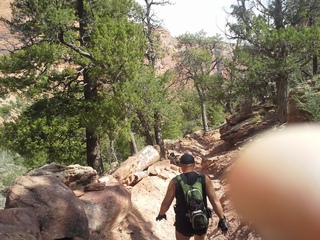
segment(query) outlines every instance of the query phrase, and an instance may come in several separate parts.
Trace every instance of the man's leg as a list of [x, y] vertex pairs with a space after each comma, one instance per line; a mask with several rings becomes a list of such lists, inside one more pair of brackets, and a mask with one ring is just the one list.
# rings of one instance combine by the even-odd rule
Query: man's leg
[[176, 232], [176, 240], [188, 240], [192, 237], [188, 236], [185, 236], [180, 233], [177, 231]]
[[204, 235], [199, 236], [201, 235], [194, 235], [194, 240], [205, 240], [206, 234], [202, 234]]

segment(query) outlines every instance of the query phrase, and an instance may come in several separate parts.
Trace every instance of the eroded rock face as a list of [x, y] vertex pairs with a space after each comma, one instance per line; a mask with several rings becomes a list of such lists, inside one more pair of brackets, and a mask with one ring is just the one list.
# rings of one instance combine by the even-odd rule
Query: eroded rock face
[[12, 208], [10, 209], [5, 209], [0, 211], [0, 240], [24, 240], [26, 239], [31, 240], [42, 240], [40, 232], [39, 223], [35, 212], [33, 208]]
[[253, 117], [248, 119], [244, 120], [237, 124], [238, 125], [230, 126], [226, 126], [220, 130], [221, 135], [221, 139], [227, 142], [232, 145], [242, 141], [250, 136], [255, 132], [256, 121]]
[[5, 209], [14, 208], [22, 208], [29, 207], [33, 208], [39, 221], [41, 234], [43, 239], [55, 239], [79, 237], [86, 239], [89, 237], [88, 221], [85, 211], [81, 202], [72, 191], [72, 190], [55, 177], [51, 176], [23, 176], [16, 179], [14, 183], [10, 186], [6, 200]]
[[89, 227], [91, 231], [106, 233], [115, 228], [119, 225], [122, 220], [126, 217], [132, 206], [131, 199], [131, 193], [122, 185], [118, 183], [107, 185], [103, 191], [99, 191], [85, 192], [83, 196], [80, 197], [89, 220]]
[[266, 104], [267, 105], [256, 106], [252, 106], [251, 112], [241, 112], [227, 118], [227, 123], [220, 128], [220, 139], [228, 143], [232, 146], [237, 144], [264, 130], [268, 129], [272, 125], [276, 124], [277, 120], [276, 121], [274, 107], [275, 106]]

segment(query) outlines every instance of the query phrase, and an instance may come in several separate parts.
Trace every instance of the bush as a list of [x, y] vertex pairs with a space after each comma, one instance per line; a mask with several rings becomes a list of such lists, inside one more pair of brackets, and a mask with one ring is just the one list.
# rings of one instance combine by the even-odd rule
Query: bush
[[7, 188], [14, 181], [16, 177], [24, 175], [27, 171], [27, 169], [26, 168], [22, 166], [21, 161], [22, 163], [22, 159], [7, 151], [1, 150], [0, 151], [0, 165], [2, 166], [0, 169], [0, 188]]
[[320, 91], [319, 93], [320, 85], [319, 80], [313, 80], [306, 84], [300, 85], [298, 89], [297, 93], [294, 97], [294, 98], [298, 103], [300, 108], [301, 107], [306, 112], [311, 114], [311, 119], [309, 119], [316, 122], [320, 122], [320, 107], [319, 109], [320, 103]]

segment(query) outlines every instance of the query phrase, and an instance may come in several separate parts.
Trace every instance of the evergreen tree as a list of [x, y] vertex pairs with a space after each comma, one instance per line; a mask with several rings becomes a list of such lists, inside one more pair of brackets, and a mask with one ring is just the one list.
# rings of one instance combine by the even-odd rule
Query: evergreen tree
[[[160, 102], [166, 106], [167, 93], [166, 95], [167, 87], [165, 81], [161, 81], [168, 78], [164, 77], [158, 76], [156, 63], [160, 60], [161, 52], [161, 44], [161, 39], [160, 35], [163, 30], [161, 25], [161, 21], [157, 19], [157, 18], [153, 11], [153, 6], [164, 6], [172, 3], [168, 0], [145, 0], [144, 10], [141, 16], [144, 29], [145, 36], [147, 40], [147, 47], [145, 52], [145, 56], [147, 60], [147, 65], [148, 69], [150, 81], [148, 83], [149, 88], [153, 88], [156, 87], [159, 94], [155, 93], [157, 92], [150, 91], [156, 94], [153, 99], [152, 103], [154, 103], [152, 110], [150, 108], [148, 112], [143, 111], [140, 109], [137, 113], [145, 131], [144, 131], [148, 144], [153, 145], [157, 144], [160, 148], [160, 153], [161, 157], [165, 157], [165, 152], [163, 136], [164, 117], [163, 112], [163, 105], [159, 104]], [[160, 101], [159, 96], [163, 96]], [[159, 103], [155, 102], [159, 100]], [[153, 116], [150, 118], [149, 116]]]
[[216, 81], [222, 74], [221, 58], [222, 42], [220, 36], [211, 37], [207, 37], [205, 31], [200, 31], [199, 33], [193, 34], [185, 34], [178, 37], [178, 47], [180, 50], [177, 54], [176, 58], [177, 60], [176, 70], [180, 77], [181, 81], [187, 82], [191, 81], [197, 92], [201, 109], [202, 126], [204, 131], [209, 131], [206, 103], [208, 99], [208, 91], [214, 92], [217, 86]]
[[[1, 81], [2, 89], [9, 91], [17, 91], [31, 97], [33, 105], [45, 98], [50, 105], [42, 105], [55, 110], [51, 116], [63, 120], [60, 124], [69, 129], [62, 133], [60, 139], [70, 137], [66, 132], [74, 131], [82, 135], [86, 145], [86, 163], [101, 173], [103, 169], [100, 146], [101, 122], [107, 122], [108, 127], [114, 126], [114, 122], [121, 119], [125, 110], [120, 100], [122, 86], [124, 82], [133, 80], [143, 60], [145, 42], [141, 24], [137, 23], [135, 14], [139, 9], [137, 4], [131, 0], [100, 0], [94, 1], [84, 0], [58, 1], [44, 0], [15, 0], [12, 5], [12, 17], [10, 21], [1, 19], [19, 41], [17, 45], [9, 49], [10, 53], [1, 57], [0, 61]], [[30, 134], [46, 142], [46, 133], [43, 129], [39, 132], [34, 132], [30, 130]], [[119, 109], [115, 112], [106, 113], [110, 108], [110, 102], [101, 101], [105, 95], [112, 99], [111, 103], [116, 104], [110, 109]], [[53, 122], [44, 121], [43, 124], [55, 128]], [[64, 107], [68, 108], [63, 116], [59, 110]], [[20, 148], [26, 148], [30, 142], [26, 141]], [[37, 121], [37, 116], [33, 116], [33, 121]], [[13, 146], [15, 141], [13, 139], [11, 147]], [[53, 149], [46, 149], [47, 153]], [[64, 105], [64, 101], [69, 103]], [[47, 113], [46, 118], [50, 117]]]
[[239, 0], [232, 7], [231, 15], [235, 18], [235, 22], [229, 22], [230, 38], [239, 42], [242, 46], [240, 67], [242, 72], [244, 68], [247, 72], [246, 77], [250, 77], [252, 81], [248, 82], [261, 81], [256, 85], [264, 87], [265, 89], [266, 85], [275, 84], [276, 88], [276, 97], [275, 102], [277, 106], [278, 119], [280, 123], [286, 122], [287, 110], [287, 92], [290, 85], [295, 74], [312, 61], [315, 55], [318, 55], [319, 49], [316, 43], [319, 41], [319, 27], [315, 24], [311, 26], [305, 24], [308, 20], [308, 16], [313, 15], [310, 6], [310, 2], [316, 3], [318, 1], [304, 1], [296, 0], [286, 1], [278, 0], [270, 1], [264, 5], [264, 1], [254, 0]]

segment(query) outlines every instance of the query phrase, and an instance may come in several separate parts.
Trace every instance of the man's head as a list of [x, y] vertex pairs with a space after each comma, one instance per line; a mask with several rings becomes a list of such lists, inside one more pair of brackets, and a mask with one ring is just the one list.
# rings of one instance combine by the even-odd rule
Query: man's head
[[183, 154], [180, 158], [180, 164], [188, 165], [189, 164], [194, 164], [195, 162], [194, 157], [191, 155], [187, 153]]
[[184, 173], [188, 172], [193, 171], [195, 164], [195, 160], [193, 156], [187, 153], [183, 154], [180, 158], [180, 167], [182, 172]]

